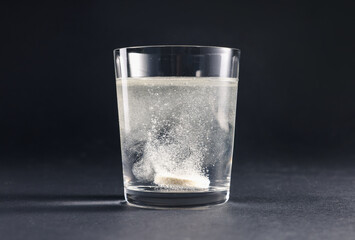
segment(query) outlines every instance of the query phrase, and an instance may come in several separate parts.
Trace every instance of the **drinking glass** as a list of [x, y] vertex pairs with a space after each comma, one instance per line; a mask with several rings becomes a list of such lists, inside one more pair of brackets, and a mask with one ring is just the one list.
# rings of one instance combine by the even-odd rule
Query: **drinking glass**
[[135, 206], [159, 208], [199, 207], [225, 203], [229, 197], [230, 181], [233, 153], [236, 111], [240, 50], [232, 48], [205, 46], [162, 45], [156, 46], [127, 47], [114, 50], [114, 56], [118, 106], [125, 198], [128, 203]]

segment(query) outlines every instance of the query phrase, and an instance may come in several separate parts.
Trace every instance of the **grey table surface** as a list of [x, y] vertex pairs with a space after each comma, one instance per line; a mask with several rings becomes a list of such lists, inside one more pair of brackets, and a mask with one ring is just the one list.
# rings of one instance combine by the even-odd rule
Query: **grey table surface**
[[355, 239], [355, 169], [350, 166], [323, 166], [320, 161], [319, 165], [280, 164], [245, 164], [241, 166], [235, 165], [232, 177], [231, 198], [227, 204], [203, 210], [149, 210], [130, 207], [123, 201], [121, 173], [118, 164], [93, 164], [78, 162], [73, 159], [63, 159], [59, 161], [44, 161], [40, 163], [30, 160], [21, 164], [2, 164], [0, 171], [0, 240], [28, 239], [45, 240], [70, 239], [80, 240], [143, 239], [310, 239]]

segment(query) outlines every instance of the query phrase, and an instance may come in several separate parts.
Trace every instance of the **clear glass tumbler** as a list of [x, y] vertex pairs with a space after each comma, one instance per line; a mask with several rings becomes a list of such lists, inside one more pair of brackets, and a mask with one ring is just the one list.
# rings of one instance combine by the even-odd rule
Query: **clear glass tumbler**
[[119, 119], [125, 194], [128, 204], [144, 207], [164, 208], [177, 207], [198, 207], [224, 203], [229, 199], [230, 180], [233, 151], [240, 52], [238, 49], [221, 47], [165, 45], [161, 46], [146, 46], [115, 49], [114, 53]]

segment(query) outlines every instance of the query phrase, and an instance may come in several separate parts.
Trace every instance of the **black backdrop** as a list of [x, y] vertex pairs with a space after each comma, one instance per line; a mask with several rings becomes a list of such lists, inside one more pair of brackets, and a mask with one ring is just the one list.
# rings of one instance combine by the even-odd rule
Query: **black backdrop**
[[[1, 156], [10, 156], [11, 163], [18, 163], [31, 156], [35, 162], [45, 161], [43, 156], [72, 156], [100, 163], [108, 156], [117, 160], [120, 153], [112, 50], [119, 47], [158, 44], [184, 44], [215, 45], [240, 48], [242, 52], [241, 61], [237, 119], [236, 155], [242, 163], [255, 159], [264, 161], [273, 156], [289, 156], [298, 160], [315, 161], [324, 157], [338, 161], [337, 155], [355, 155], [355, 100], [353, 16], [353, 6], [350, 2], [302, 1], [212, 1], [124, 1], [2, 1], [1, 21], [1, 82], [0, 95], [1, 113], [0, 124]], [[324, 156], [317, 159], [311, 156]]]

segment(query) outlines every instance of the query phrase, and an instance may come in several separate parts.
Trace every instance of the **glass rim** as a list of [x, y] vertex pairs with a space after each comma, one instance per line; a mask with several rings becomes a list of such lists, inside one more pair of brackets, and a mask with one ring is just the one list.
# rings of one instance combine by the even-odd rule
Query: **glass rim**
[[226, 47], [220, 46], [216, 46], [198, 45], [143, 45], [141, 46], [132, 46], [128, 47], [116, 48], [112, 51], [117, 52], [118, 52], [122, 50], [138, 49], [155, 48], [167, 48], [171, 47], [180, 48], [196, 48], [215, 49], [219, 49], [228, 50], [239, 53], [240, 55], [241, 50], [237, 48]]

